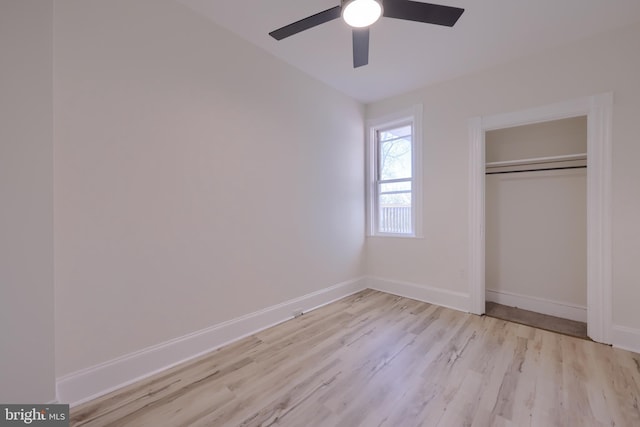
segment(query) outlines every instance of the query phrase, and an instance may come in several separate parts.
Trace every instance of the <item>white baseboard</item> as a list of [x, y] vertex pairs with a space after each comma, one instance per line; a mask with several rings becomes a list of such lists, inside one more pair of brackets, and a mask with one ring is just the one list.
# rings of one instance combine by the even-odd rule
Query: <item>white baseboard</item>
[[640, 329], [638, 329], [617, 325], [612, 325], [611, 341], [613, 346], [622, 349], [638, 353], [640, 353]]
[[377, 277], [367, 277], [367, 287], [372, 289], [429, 303], [434, 304], [464, 312], [469, 312], [470, 297], [468, 293], [457, 292], [429, 286]]
[[300, 309], [306, 312], [365, 289], [367, 280], [363, 277], [338, 284], [213, 326], [115, 359], [104, 363], [69, 374], [57, 379], [57, 401], [71, 404], [72, 407], [93, 399], [207, 353], [225, 345], [292, 318], [293, 311]]
[[587, 322], [587, 307], [535, 297], [522, 295], [509, 292], [492, 290], [486, 289], [486, 301], [494, 302], [500, 304], [512, 307], [517, 307], [522, 309], [581, 322]]

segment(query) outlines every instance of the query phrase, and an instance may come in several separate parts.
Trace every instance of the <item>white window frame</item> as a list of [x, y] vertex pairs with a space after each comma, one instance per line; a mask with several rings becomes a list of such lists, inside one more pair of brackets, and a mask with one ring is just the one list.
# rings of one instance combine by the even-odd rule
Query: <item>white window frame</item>
[[[377, 237], [422, 238], [422, 143], [422, 126], [423, 106], [419, 104], [405, 110], [383, 117], [367, 120], [366, 168], [367, 180], [366, 203], [366, 224], [368, 237]], [[387, 233], [378, 231], [378, 203], [377, 180], [378, 157], [377, 136], [378, 131], [387, 129], [406, 124], [410, 124], [412, 128], [412, 176], [411, 183], [412, 209], [411, 213], [412, 233]]]

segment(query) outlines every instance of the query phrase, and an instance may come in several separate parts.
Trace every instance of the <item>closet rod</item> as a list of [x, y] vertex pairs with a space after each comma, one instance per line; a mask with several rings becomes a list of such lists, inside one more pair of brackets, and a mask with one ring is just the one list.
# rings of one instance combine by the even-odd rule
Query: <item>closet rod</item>
[[584, 165], [582, 166], [573, 166], [559, 167], [549, 168], [529, 169], [521, 170], [505, 171], [501, 171], [487, 172], [484, 174], [488, 175], [499, 174], [518, 173], [527, 172], [548, 171], [555, 170], [576, 169], [585, 168], [588, 166]]

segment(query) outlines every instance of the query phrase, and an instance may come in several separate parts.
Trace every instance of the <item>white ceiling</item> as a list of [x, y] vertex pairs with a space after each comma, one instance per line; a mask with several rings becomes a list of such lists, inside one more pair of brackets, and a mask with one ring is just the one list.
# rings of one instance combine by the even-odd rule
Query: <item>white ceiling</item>
[[268, 32], [339, 4], [340, 0], [179, 0], [207, 18], [325, 83], [362, 102], [371, 102], [436, 82], [445, 80], [593, 35], [640, 21], [640, 0], [431, 0], [431, 2], [464, 8], [465, 12], [453, 28], [387, 18], [381, 19], [371, 27], [369, 65], [353, 70], [352, 61], [351, 30], [340, 18], [279, 41], [268, 36]]

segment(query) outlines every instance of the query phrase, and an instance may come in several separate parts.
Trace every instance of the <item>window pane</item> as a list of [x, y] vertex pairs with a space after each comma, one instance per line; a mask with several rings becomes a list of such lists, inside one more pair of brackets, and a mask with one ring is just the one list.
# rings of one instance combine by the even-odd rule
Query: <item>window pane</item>
[[407, 125], [402, 127], [385, 130], [380, 132], [379, 141], [385, 141], [391, 139], [396, 139], [400, 137], [404, 137], [411, 136], [411, 125]]
[[397, 194], [380, 194], [378, 202], [378, 230], [383, 233], [412, 234], [411, 213], [411, 191]]
[[411, 135], [400, 139], [395, 139], [379, 142], [379, 179], [384, 180], [390, 179], [409, 178], [412, 176], [412, 168]]
[[406, 192], [410, 194], [411, 190], [411, 181], [399, 181], [401, 182], [380, 183], [380, 193], [382, 194], [392, 192]]

